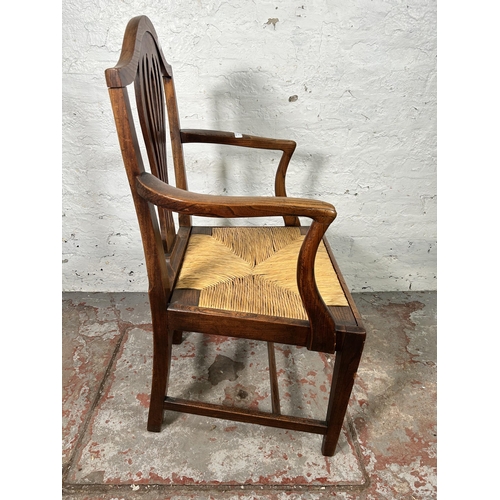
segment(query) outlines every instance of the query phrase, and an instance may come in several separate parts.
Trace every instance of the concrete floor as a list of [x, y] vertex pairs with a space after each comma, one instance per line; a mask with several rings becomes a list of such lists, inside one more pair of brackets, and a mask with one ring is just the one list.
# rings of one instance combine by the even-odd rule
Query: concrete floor
[[[151, 324], [146, 294], [103, 294], [65, 293], [63, 297], [63, 495], [66, 500], [157, 499], [319, 499], [335, 497], [342, 499], [436, 499], [436, 296], [435, 292], [359, 293], [353, 295], [367, 327], [367, 342], [336, 455], [327, 459], [320, 454], [321, 436], [168, 412], [162, 433], [147, 433], [146, 424], [151, 372]], [[265, 410], [270, 408], [266, 349], [260, 343], [188, 333], [182, 345], [174, 347], [169, 394]], [[276, 356], [284, 413], [323, 418], [332, 363], [329, 356], [277, 344]]]

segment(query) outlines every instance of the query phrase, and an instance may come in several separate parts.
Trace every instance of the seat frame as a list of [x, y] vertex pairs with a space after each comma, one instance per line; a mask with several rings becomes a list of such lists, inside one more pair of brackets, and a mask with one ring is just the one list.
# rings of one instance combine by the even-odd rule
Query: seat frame
[[[286, 170], [296, 146], [295, 141], [274, 139], [210, 130], [181, 129], [180, 124], [172, 69], [165, 59], [152, 23], [145, 15], [131, 19], [126, 28], [120, 57], [116, 66], [106, 70], [105, 74], [123, 159], [138, 219], [144, 249], [149, 285], [148, 291], [153, 327], [153, 369], [150, 404], [147, 429], [154, 432], [161, 431], [165, 409], [324, 435], [321, 452], [326, 456], [333, 456], [338, 441], [364, 345], [366, 334], [362, 321], [325, 237], [325, 232], [336, 216], [335, 208], [329, 203], [308, 199], [287, 197], [285, 185]], [[296, 283], [309, 321], [198, 307], [195, 294], [188, 290], [174, 289], [191, 233], [208, 233], [211, 228], [192, 226], [192, 216], [219, 218], [245, 218], [281, 216], [286, 226], [300, 226], [299, 216], [312, 219], [311, 226], [299, 228], [305, 236], [298, 258]], [[188, 331], [258, 340], [268, 342], [268, 352], [272, 409], [270, 413], [166, 397], [173, 344], [182, 343], [182, 333]], [[254, 196], [250, 197], [206, 195], [188, 191], [183, 146], [190, 143], [210, 143], [281, 151], [282, 155], [275, 175], [275, 196]], [[336, 354], [327, 412], [325, 420], [320, 420], [281, 415], [274, 347], [275, 342], [306, 347], [310, 350]], [[315, 255], [322, 240], [325, 246], [350, 306], [326, 306], [317, 288], [314, 275]], [[151, 173], [145, 170], [127, 89], [133, 82], [135, 91], [137, 108]], [[175, 187], [168, 183], [166, 156], [166, 107], [175, 177]], [[175, 225], [172, 212], [178, 213], [178, 230]]]

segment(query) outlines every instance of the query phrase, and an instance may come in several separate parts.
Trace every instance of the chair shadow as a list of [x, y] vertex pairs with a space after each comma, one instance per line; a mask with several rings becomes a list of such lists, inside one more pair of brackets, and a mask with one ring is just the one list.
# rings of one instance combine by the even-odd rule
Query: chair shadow
[[[243, 68], [226, 75], [210, 92], [213, 103], [212, 125], [215, 129], [270, 138], [296, 140], [297, 148], [291, 160], [287, 181], [288, 195], [296, 197], [312, 197], [322, 188], [321, 183], [322, 174], [329, 167], [326, 156], [310, 148], [297, 137], [290, 134], [276, 94], [266, 90], [267, 83], [262, 75], [258, 72]], [[281, 155], [280, 151], [273, 152], [254, 149], [236, 148], [228, 146], [218, 146], [217, 153], [216, 177], [223, 194], [270, 196], [274, 195], [274, 178]], [[301, 175], [296, 165], [306, 165], [307, 175]], [[238, 176], [237, 187], [231, 180]], [[226, 221], [230, 226], [236, 222]], [[296, 178], [300, 176], [300, 186]]]
[[[211, 126], [216, 129], [267, 137], [296, 140], [297, 147], [291, 159], [286, 179], [287, 196], [320, 199], [338, 206], [340, 194], [335, 194], [335, 186], [325, 185], [326, 172], [342, 174], [332, 157], [314, 149], [289, 130], [282, 109], [278, 104], [276, 94], [267, 90], [269, 84], [261, 73], [245, 68], [239, 68], [223, 77], [218, 85], [214, 86], [210, 92], [213, 103]], [[274, 178], [281, 152], [274, 153], [267, 164], [264, 160], [269, 152], [228, 146], [217, 146], [218, 157], [215, 174], [218, 178], [223, 192], [218, 194], [274, 195]], [[338, 229], [334, 222], [326, 234], [341, 269], [349, 269], [351, 260], [366, 264], [365, 276], [391, 276], [390, 260], [392, 254], [390, 241], [387, 242], [387, 249], [385, 254], [367, 252], [366, 247], [344, 230]], [[261, 219], [250, 221], [251, 224], [267, 225], [282, 220], [274, 218], [272, 221]], [[235, 167], [241, 175], [238, 179], [240, 186], [234, 187], [231, 182]], [[368, 280], [356, 292], [373, 290]], [[242, 222], [227, 219], [223, 223], [231, 226]], [[310, 219], [301, 217], [301, 224], [307, 226], [311, 223]], [[241, 150], [245, 150], [245, 156], [241, 158]], [[262, 165], [257, 164], [260, 157]], [[288, 100], [288, 96], [282, 97]]]
[[[211, 341], [211, 335], [197, 334], [197, 337], [193, 344], [195, 352], [192, 365], [194, 381], [180, 391], [176, 397], [191, 400], [202, 399], [203, 395], [208, 395], [215, 384], [211, 380], [210, 373], [210, 369], [216, 361], [217, 355], [210, 354], [208, 347]], [[246, 339], [231, 338], [234, 348], [234, 353], [230, 359], [235, 364], [242, 365], [243, 369], [247, 368], [249, 355], [248, 350], [245, 346]], [[163, 426], [166, 426], [176, 421], [180, 416], [180, 412], [165, 411]], [[187, 341], [185, 331], [183, 334], [183, 342]], [[174, 346], [173, 355], [176, 347]]]

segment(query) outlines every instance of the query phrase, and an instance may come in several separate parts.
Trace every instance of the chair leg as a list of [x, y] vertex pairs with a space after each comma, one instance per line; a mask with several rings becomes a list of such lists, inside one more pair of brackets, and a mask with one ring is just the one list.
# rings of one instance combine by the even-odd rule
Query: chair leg
[[173, 344], [175, 344], [177, 345], [182, 343], [183, 339], [182, 335], [183, 333], [182, 331], [178, 330], [174, 330], [173, 335]]
[[152, 382], [147, 429], [152, 432], [160, 432], [162, 427], [164, 410], [163, 406], [167, 387], [170, 368], [172, 345], [174, 331], [168, 331], [166, 319], [162, 313], [157, 316], [163, 316], [161, 321], [153, 321], [153, 367]]
[[327, 412], [327, 431], [323, 439], [322, 448], [322, 454], [325, 456], [333, 456], [335, 451], [340, 434], [347, 409], [354, 381], [359, 364], [364, 344], [365, 334], [355, 333], [345, 333], [342, 349], [336, 353], [332, 383]]

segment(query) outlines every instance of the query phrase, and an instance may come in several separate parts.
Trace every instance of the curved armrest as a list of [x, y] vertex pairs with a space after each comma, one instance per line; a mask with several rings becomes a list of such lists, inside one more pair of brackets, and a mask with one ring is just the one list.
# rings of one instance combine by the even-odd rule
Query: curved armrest
[[156, 205], [179, 213], [196, 216], [231, 218], [277, 216], [300, 216], [307, 217], [324, 224], [330, 224], [336, 217], [336, 211], [332, 204], [315, 200], [299, 198], [275, 197], [252, 197], [205, 195], [179, 189], [165, 183], [149, 173], [143, 173], [136, 177], [137, 190], [141, 197]]
[[237, 134], [233, 132], [193, 129], [182, 129], [180, 132], [181, 138], [181, 142], [186, 143], [207, 143], [231, 145], [253, 148], [276, 150], [280, 150], [292, 154], [296, 147], [295, 141], [269, 138], [241, 134]]
[[[286, 197], [285, 177], [288, 165], [296, 147], [296, 142], [291, 140], [275, 139], [241, 134], [237, 134], [233, 132], [209, 130], [191, 129], [182, 129], [180, 133], [182, 143], [209, 143], [270, 150], [281, 150], [283, 153], [276, 171], [275, 180], [275, 195], [278, 197]], [[299, 218], [290, 216], [284, 216], [285, 225], [300, 226]]]

